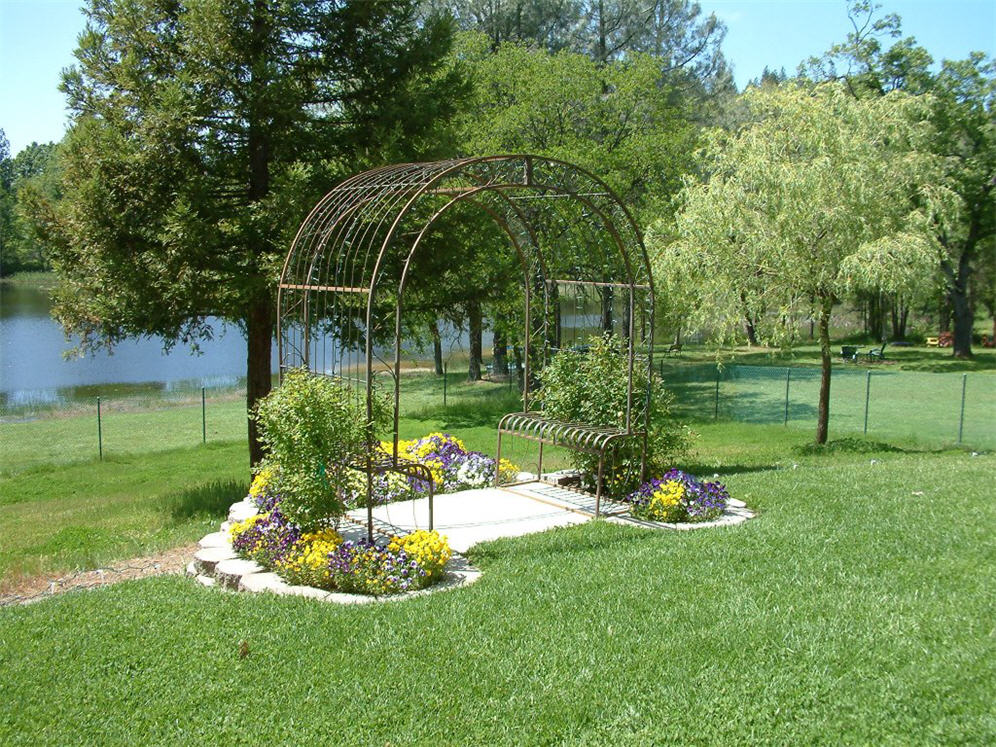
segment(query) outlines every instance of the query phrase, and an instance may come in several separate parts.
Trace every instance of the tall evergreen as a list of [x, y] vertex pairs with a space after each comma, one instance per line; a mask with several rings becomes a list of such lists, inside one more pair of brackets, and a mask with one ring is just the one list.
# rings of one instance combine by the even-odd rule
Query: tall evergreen
[[[65, 71], [63, 85], [74, 119], [63, 152], [65, 198], [57, 205], [37, 205], [36, 216], [55, 244], [53, 261], [64, 282], [55, 313], [67, 330], [80, 334], [84, 351], [137, 335], [161, 335], [170, 343], [194, 344], [215, 334], [208, 317], [219, 317], [242, 324], [248, 339], [247, 398], [249, 408], [270, 390], [276, 279], [292, 234], [312, 204], [337, 180], [371, 165], [431, 156], [437, 128], [450, 115], [461, 88], [456, 72], [440, 73], [437, 66], [450, 47], [451, 23], [442, 17], [419, 18], [416, 0], [385, 2], [310, 0], [90, 0], [74, 66]], [[255, 463], [263, 456], [253, 421], [249, 423], [250, 462]]]

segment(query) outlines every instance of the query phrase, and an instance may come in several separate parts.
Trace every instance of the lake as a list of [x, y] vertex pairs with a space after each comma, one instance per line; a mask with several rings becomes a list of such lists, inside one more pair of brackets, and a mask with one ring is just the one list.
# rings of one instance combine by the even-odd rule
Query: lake
[[[51, 302], [46, 291], [36, 287], [15, 286], [0, 283], [0, 403], [9, 407], [48, 403], [53, 404], [96, 395], [103, 389], [139, 394], [175, 389], [196, 389], [202, 387], [234, 387], [244, 380], [247, 350], [245, 338], [237, 326], [213, 319], [216, 332], [214, 339], [201, 343], [201, 354], [194, 354], [187, 347], [177, 346], [168, 354], [163, 351], [163, 340], [157, 336], [123, 341], [112, 350], [81, 357], [64, 358], [64, 354], [76, 344], [77, 338], [67, 340], [61, 328], [50, 316]], [[273, 367], [276, 371], [276, 351], [274, 347]]]
[[[141, 396], [197, 391], [201, 388], [231, 388], [244, 386], [247, 351], [246, 341], [238, 326], [211, 318], [216, 332], [214, 339], [200, 343], [200, 354], [192, 353], [188, 347], [176, 346], [168, 354], [163, 351], [163, 339], [155, 336], [123, 341], [110, 352], [103, 351], [84, 357], [65, 358], [63, 354], [76, 344], [76, 338], [67, 340], [61, 328], [50, 316], [52, 303], [47, 292], [39, 287], [0, 283], [0, 410], [38, 406], [58, 406], [82, 400], [92, 400], [96, 395]], [[441, 325], [445, 356], [460, 355], [468, 348], [466, 333], [448, 325]], [[275, 374], [278, 366], [276, 341], [270, 366]], [[491, 343], [490, 334], [485, 333], [484, 345], [487, 351]]]

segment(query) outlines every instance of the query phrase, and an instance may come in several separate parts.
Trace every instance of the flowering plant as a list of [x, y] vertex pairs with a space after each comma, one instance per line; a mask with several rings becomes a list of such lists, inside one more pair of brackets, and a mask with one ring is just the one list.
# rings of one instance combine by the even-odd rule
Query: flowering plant
[[270, 462], [264, 462], [257, 470], [250, 487], [248, 497], [256, 505], [260, 512], [268, 512], [274, 508], [280, 499], [280, 495], [278, 485], [280, 472], [278, 464]]
[[229, 531], [234, 549], [238, 555], [254, 560], [265, 567], [273, 567], [277, 561], [283, 558], [301, 537], [301, 531], [298, 525], [291, 522], [280, 512], [279, 507], [274, 507], [271, 511], [250, 517], [244, 521], [233, 524]]
[[623, 500], [632, 504], [632, 513], [636, 517], [654, 521], [673, 522], [697, 522], [711, 520], [720, 516], [726, 508], [729, 498], [727, 490], [721, 483], [701, 481], [689, 474], [673, 468], [661, 478], [655, 478], [645, 483]]
[[[494, 484], [496, 461], [491, 457], [480, 452], [468, 451], [461, 440], [449, 434], [434, 432], [422, 438], [398, 442], [398, 454], [427, 466], [431, 470], [435, 490], [441, 492], [452, 492], [458, 490], [483, 487]], [[502, 460], [497, 467], [501, 481], [512, 481], [518, 473], [518, 467], [507, 460]], [[418, 492], [426, 492], [427, 487], [417, 480], [413, 482]], [[385, 452], [391, 453], [392, 445], [386, 442], [381, 444]]]
[[438, 580], [451, 553], [446, 539], [433, 532], [418, 530], [403, 537], [394, 537], [388, 545], [384, 546], [364, 540], [343, 542], [328, 557], [329, 579], [331, 587], [341, 591], [379, 595], [396, 593], [423, 588]]
[[289, 583], [311, 586], [328, 590], [380, 595], [396, 593], [423, 588], [439, 580], [452, 553], [446, 538], [433, 531], [417, 530], [407, 535], [393, 537], [386, 546], [362, 540], [357, 542], [345, 541], [337, 531], [329, 527], [306, 533], [281, 514], [277, 505], [272, 510], [233, 524], [230, 530], [233, 547], [238, 555], [255, 561], [264, 567], [277, 573]]

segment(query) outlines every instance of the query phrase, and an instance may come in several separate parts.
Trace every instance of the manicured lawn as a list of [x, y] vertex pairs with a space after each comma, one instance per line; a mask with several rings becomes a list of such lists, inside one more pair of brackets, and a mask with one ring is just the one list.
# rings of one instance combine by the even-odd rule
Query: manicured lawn
[[[734, 743], [992, 743], [996, 738], [996, 660], [992, 636], [996, 506], [990, 495], [995, 458], [958, 452], [904, 453], [857, 440], [813, 456], [800, 446], [807, 439], [777, 426], [705, 425], [697, 461], [760, 511], [760, 517], [738, 528], [687, 533], [653, 532], [601, 522], [478, 546], [472, 557], [486, 575], [470, 588], [397, 603], [344, 609], [298, 599], [226, 594], [203, 589], [183, 578], [150, 579], [0, 610], [0, 740], [9, 744], [86, 742], [119, 743], [571, 744]], [[242, 640], [249, 644], [249, 657], [238, 657]]]
[[0, 586], [21, 576], [95, 567], [112, 560], [137, 556], [192, 542], [214, 529], [230, 504], [247, 494], [249, 476], [245, 445], [240, 442], [123, 456], [77, 464], [41, 466], [0, 478]]

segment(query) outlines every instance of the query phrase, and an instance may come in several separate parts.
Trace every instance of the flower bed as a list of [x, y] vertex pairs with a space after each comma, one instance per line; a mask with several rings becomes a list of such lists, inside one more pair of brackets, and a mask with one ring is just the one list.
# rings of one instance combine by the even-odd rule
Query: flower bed
[[304, 532], [280, 513], [278, 503], [269, 511], [236, 523], [229, 530], [233, 548], [237, 554], [275, 572], [289, 584], [309, 586], [330, 591], [385, 595], [425, 588], [439, 580], [452, 553], [445, 538], [434, 531], [417, 530], [405, 536], [392, 538], [386, 545], [365, 541], [345, 541], [332, 526], [313, 532]]
[[[233, 548], [239, 556], [256, 562], [279, 575], [289, 583], [334, 591], [383, 595], [424, 588], [439, 580], [452, 553], [445, 538], [436, 533], [419, 530], [381, 545], [367, 541], [344, 541], [330, 521], [307, 532], [281, 512], [281, 471], [279, 465], [269, 462], [258, 471], [249, 490], [249, 499], [261, 512], [232, 526], [230, 532]], [[460, 440], [448, 434], [432, 433], [423, 438], [399, 442], [399, 455], [427, 465], [432, 473], [434, 491], [451, 492], [493, 484], [497, 468], [503, 479], [514, 479], [519, 468], [504, 459], [499, 468], [494, 459], [480, 452], [468, 451]], [[374, 475], [373, 505], [420, 497], [428, 492], [426, 481], [408, 478], [396, 473]], [[347, 507], [366, 506], [367, 476], [362, 471], [348, 469], [345, 482]], [[393, 445], [382, 441], [381, 450], [392, 454]]]
[[623, 499], [632, 505], [631, 513], [635, 518], [670, 523], [711, 521], [720, 517], [726, 509], [730, 498], [725, 486], [717, 482], [702, 481], [687, 473], [673, 469], [660, 478], [654, 478]]
[[[517, 466], [504, 459], [497, 466], [495, 459], [481, 452], [469, 451], [461, 440], [449, 434], [434, 431], [423, 438], [398, 441], [398, 455], [429, 467], [433, 480], [433, 489], [437, 494], [490, 486], [494, 484], [496, 466], [499, 470], [501, 481], [513, 482], [519, 471]], [[408, 478], [396, 473], [374, 475], [373, 488], [373, 504], [380, 505], [396, 501], [423, 497], [429, 492], [427, 481], [414, 478]], [[367, 477], [362, 471], [350, 469], [347, 476], [347, 506], [353, 508], [366, 507]], [[393, 444], [381, 441], [380, 448], [386, 454], [393, 455]]]

